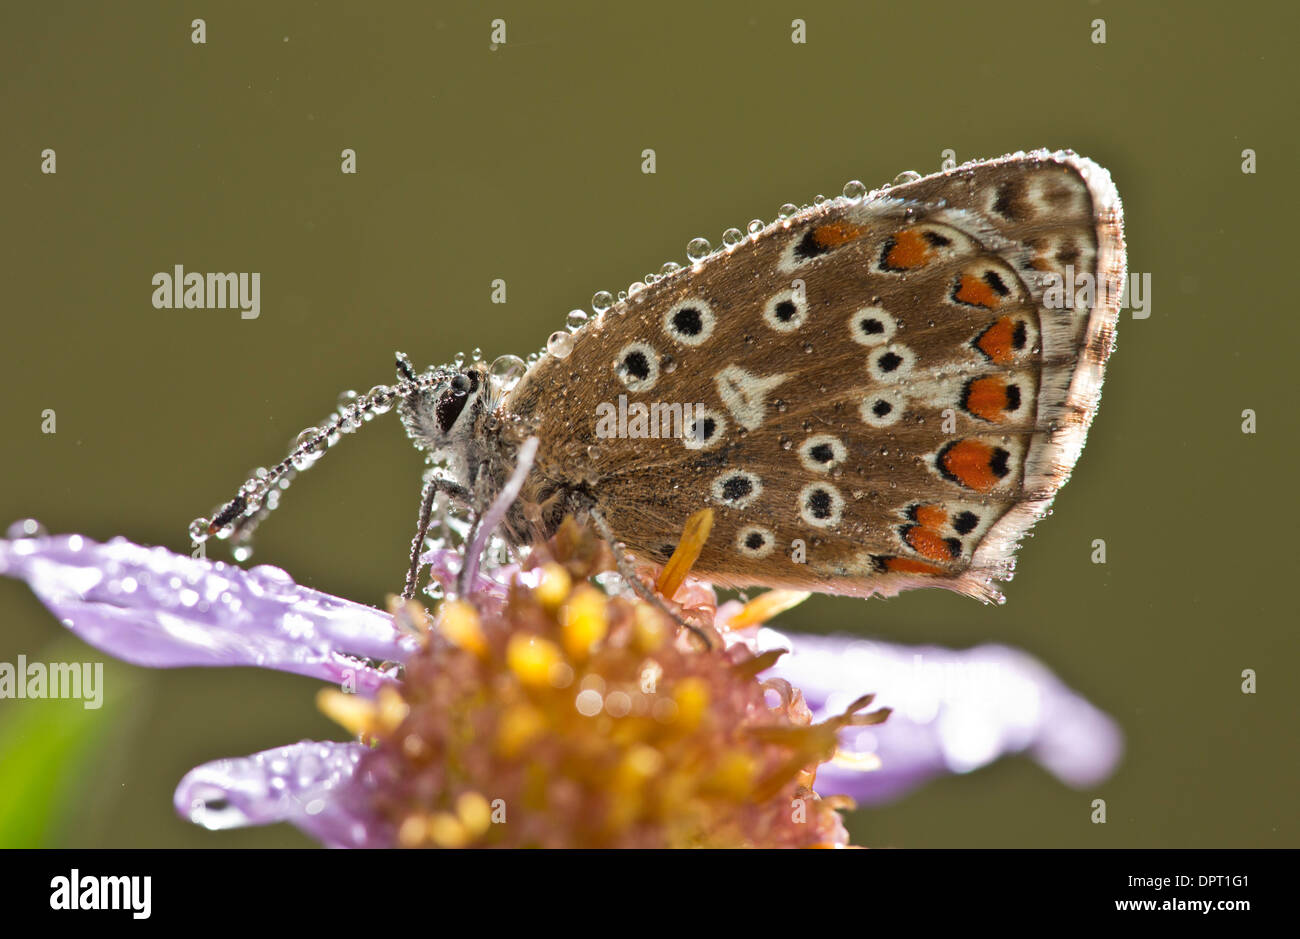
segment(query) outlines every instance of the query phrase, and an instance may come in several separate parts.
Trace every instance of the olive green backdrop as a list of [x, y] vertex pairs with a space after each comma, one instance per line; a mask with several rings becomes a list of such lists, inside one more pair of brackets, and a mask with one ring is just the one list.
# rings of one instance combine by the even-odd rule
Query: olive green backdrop
[[[186, 523], [229, 496], [251, 467], [279, 459], [289, 439], [332, 409], [338, 391], [390, 381], [395, 348], [424, 365], [470, 349], [527, 355], [598, 289], [617, 290], [684, 252], [686, 242], [840, 189], [852, 177], [877, 186], [903, 170], [936, 171], [947, 148], [961, 161], [1037, 146], [1075, 149], [1110, 168], [1125, 204], [1131, 271], [1152, 275], [1151, 317], [1123, 318], [1100, 412], [1076, 474], [1022, 553], [1003, 608], [931, 591], [883, 602], [816, 598], [780, 619], [781, 626], [961, 646], [996, 640], [1030, 650], [1124, 726], [1128, 752], [1115, 778], [1091, 791], [1070, 791], [1024, 758], [937, 782], [892, 806], [861, 811], [851, 819], [857, 841], [880, 846], [1297, 846], [1295, 583], [1296, 348], [1292, 214], [1297, 200], [1295, 7], [1260, 3], [970, 3], [559, 4], [213, 3], [8, 4], [0, 17], [0, 177], [4, 304], [1, 521], [33, 515], [53, 530], [187, 548]], [[59, 821], [41, 842], [71, 846], [300, 845], [308, 841], [286, 827], [210, 834], [176, 818], [169, 803], [176, 780], [197, 762], [342, 732], [313, 709], [314, 681], [251, 669], [158, 671], [117, 667], [118, 701], [95, 715], [93, 747], [61, 785]], [[315, 587], [374, 604], [400, 585], [418, 497], [420, 462], [391, 418], [372, 426], [302, 478], [259, 534], [257, 556]], [[179, 263], [194, 271], [260, 271], [261, 317], [243, 321], [236, 310], [154, 310], [150, 277]], [[103, 658], [69, 639], [20, 582], [0, 581], [0, 656]], [[1, 701], [0, 726], [47, 706]], [[489, 48], [491, 18], [507, 21], [507, 45]], [[207, 44], [191, 43], [192, 17], [206, 18]], [[1242, 670], [1258, 670], [1258, 694], [1241, 693]], [[1090, 823], [1092, 799], [1107, 800], [1108, 823]], [[508, 303], [489, 302], [493, 278], [508, 282]], [[57, 175], [39, 172], [44, 148], [57, 151]], [[340, 173], [342, 149], [357, 151], [357, 174]], [[41, 433], [42, 410], [57, 411], [57, 434]], [[793, 19], [806, 20], [807, 44], [791, 43]], [[656, 150], [657, 174], [641, 173], [643, 149]], [[1096, 538], [1107, 541], [1108, 564], [1090, 562]], [[1258, 173], [1241, 172], [1245, 148], [1257, 151]], [[1246, 408], [1258, 412], [1257, 434], [1240, 429]], [[1095, 18], [1106, 20], [1106, 44], [1091, 42]]]

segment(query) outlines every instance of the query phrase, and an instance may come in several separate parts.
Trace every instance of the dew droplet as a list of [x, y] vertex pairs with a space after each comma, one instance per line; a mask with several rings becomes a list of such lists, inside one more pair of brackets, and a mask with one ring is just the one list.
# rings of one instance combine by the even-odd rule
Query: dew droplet
[[857, 202], [864, 198], [868, 191], [866, 185], [859, 180], [854, 179], [847, 182], [842, 189], [843, 196], [855, 202]]
[[675, 372], [678, 366], [678, 362], [674, 356], [670, 354], [664, 354], [659, 363], [661, 372], [670, 373]]
[[495, 381], [499, 383], [504, 390], [509, 390], [515, 386], [526, 371], [526, 364], [520, 357], [510, 354], [505, 354], [494, 360], [490, 367], [490, 374]]
[[394, 397], [392, 389], [385, 385], [375, 385], [366, 395], [370, 405], [369, 411], [377, 416], [387, 413], [392, 408]]
[[326, 451], [328, 444], [328, 439], [320, 436], [320, 428], [314, 427], [309, 427], [300, 432], [295, 440], [293, 462], [295, 467], [300, 470], [305, 469], [314, 463]]
[[49, 533], [40, 522], [32, 518], [25, 518], [16, 521], [7, 528], [6, 537], [13, 540], [27, 538], [44, 537]]
[[688, 242], [686, 250], [687, 256], [690, 261], [694, 263], [699, 262], [708, 257], [712, 249], [710, 242], [706, 239], [701, 237], [697, 237]]
[[722, 237], [724, 246], [731, 248], [736, 246], [743, 242], [744, 236], [742, 232], [738, 229], [733, 227], [725, 230]]
[[570, 333], [563, 331], [556, 331], [547, 339], [547, 352], [558, 359], [564, 359], [572, 352], [574, 341]]
[[637, 281], [629, 285], [628, 290], [628, 296], [635, 296], [647, 287], [644, 282]]
[[587, 313], [581, 309], [574, 309], [567, 314], [566, 321], [567, 328], [571, 331], [576, 331], [584, 326], [588, 319]]
[[790, 450], [792, 447], [792, 440], [789, 436], [783, 435], [779, 439], [780, 447], [784, 450]]
[[359, 394], [354, 390], [346, 390], [339, 393], [337, 401], [337, 412], [343, 413], [355, 404]]
[[593, 461], [598, 461], [604, 453], [597, 444], [591, 444], [586, 449], [586, 453], [589, 459]]
[[231, 556], [238, 562], [244, 562], [250, 559], [254, 553], [251, 545], [245, 544], [235, 546], [231, 550]]
[[777, 399], [774, 403], [775, 409], [780, 413], [785, 413], [788, 409], [788, 403], [783, 399]]
[[602, 314], [612, 307], [614, 303], [614, 298], [610, 292], [602, 290], [594, 294], [591, 303], [593, 311], [598, 314]]
[[190, 524], [188, 529], [191, 539], [195, 543], [201, 543], [207, 540], [209, 536], [210, 519], [204, 517], [200, 517], [193, 520]]
[[683, 267], [678, 262], [668, 261], [663, 264], [660, 271], [662, 276], [667, 277], [680, 271]]
[[351, 433], [360, 427], [362, 421], [360, 408], [355, 404], [340, 410], [340, 421], [338, 422], [339, 430], [346, 434]]
[[903, 171], [894, 178], [892, 185], [897, 186], [902, 185], [919, 180], [923, 178], [919, 172], [913, 171]]
[[747, 226], [747, 230], [752, 240], [757, 240], [759, 235], [765, 227], [765, 223], [760, 219], [752, 219]]
[[787, 203], [782, 205], [778, 211], [779, 218], [784, 219], [788, 219], [797, 213], [799, 210], [797, 206], [791, 203]]
[[817, 194], [814, 199], [813, 204], [819, 206], [826, 201], [826, 197], [822, 194]]

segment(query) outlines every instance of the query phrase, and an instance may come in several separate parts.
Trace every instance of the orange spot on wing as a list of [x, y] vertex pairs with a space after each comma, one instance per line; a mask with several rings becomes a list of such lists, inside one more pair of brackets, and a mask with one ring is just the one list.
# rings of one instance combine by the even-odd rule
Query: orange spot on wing
[[827, 248], [836, 247], [865, 235], [868, 231], [866, 227], [857, 225], [842, 220], [825, 224], [814, 229], [813, 236], [818, 245]]
[[1014, 350], [1015, 321], [1011, 317], [1002, 316], [981, 334], [976, 342], [976, 346], [995, 363], [1006, 364], [1012, 361]]
[[913, 515], [916, 522], [924, 528], [938, 531], [947, 521], [947, 512], [943, 507], [937, 504], [918, 505]]
[[895, 557], [883, 558], [883, 566], [886, 571], [892, 573], [910, 573], [943, 575], [947, 573], [943, 568], [923, 562], [905, 558]]
[[946, 561], [951, 559], [952, 555], [944, 538], [934, 531], [917, 525], [907, 529], [903, 536], [904, 541], [921, 555], [926, 558], [936, 561]]
[[992, 309], [998, 307], [1002, 297], [987, 283], [982, 278], [969, 274], [962, 274], [957, 290], [952, 294], [956, 300], [964, 303]]
[[893, 236], [893, 244], [884, 261], [888, 267], [895, 269], [909, 269], [922, 266], [931, 259], [932, 250], [920, 232], [913, 229], [904, 229]]
[[1007, 384], [1001, 377], [991, 376], [973, 380], [968, 387], [964, 405], [967, 411], [987, 421], [994, 422], [1003, 420], [1007, 402]]
[[964, 439], [949, 446], [943, 451], [940, 462], [945, 473], [966, 487], [980, 491], [990, 490], [998, 484], [1000, 477], [994, 469], [995, 448], [981, 441], [972, 439]]

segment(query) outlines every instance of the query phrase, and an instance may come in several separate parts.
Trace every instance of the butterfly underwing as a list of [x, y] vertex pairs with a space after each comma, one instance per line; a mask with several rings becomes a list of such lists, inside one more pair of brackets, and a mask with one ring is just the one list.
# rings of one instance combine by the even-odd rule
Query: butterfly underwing
[[794, 211], [641, 286], [553, 345], [518, 377], [476, 362], [416, 371], [399, 355], [399, 384], [378, 387], [341, 407], [325, 424], [304, 430], [286, 460], [246, 481], [235, 500], [191, 524], [191, 536], [247, 539], [295, 474], [364, 420], [396, 405], [408, 434], [430, 462], [404, 595], [413, 596], [432, 504], [440, 492], [480, 517], [523, 465], [527, 472], [501, 526], [507, 541], [524, 546], [554, 533], [567, 514], [587, 515], [606, 536], [646, 562], [668, 560], [688, 518], [706, 506], [714, 510], [714, 527], [693, 572], [723, 587], [763, 586], [864, 596], [932, 585], [999, 602], [998, 581], [1010, 578], [1019, 541], [1071, 474], [1098, 404], [1105, 363], [1113, 347], [1125, 266], [1121, 204], [1106, 170], [1071, 152], [1034, 151], [966, 165], [868, 193], [859, 184], [838, 198]]
[[[615, 534], [637, 556], [662, 563], [670, 555], [688, 516], [707, 505], [715, 509], [713, 533], [694, 569], [698, 577], [732, 587], [759, 585], [850, 595], [893, 594], [911, 587], [941, 586], [988, 601], [1002, 600], [994, 582], [1010, 578], [1019, 541], [1070, 475], [1097, 407], [1105, 363], [1114, 343], [1125, 260], [1120, 200], [1105, 169], [1073, 153], [1040, 151], [970, 164], [857, 198], [837, 198], [780, 219], [736, 245], [637, 292], [579, 331], [568, 356], [543, 356], [498, 403], [506, 434], [537, 434], [541, 443], [523, 503], [564, 507], [564, 495], [580, 489], [604, 515]], [[695, 405], [690, 435], [657, 439], [597, 435], [597, 408], [622, 396], [629, 402]], [[1074, 292], [1088, 274], [1096, 289]]]

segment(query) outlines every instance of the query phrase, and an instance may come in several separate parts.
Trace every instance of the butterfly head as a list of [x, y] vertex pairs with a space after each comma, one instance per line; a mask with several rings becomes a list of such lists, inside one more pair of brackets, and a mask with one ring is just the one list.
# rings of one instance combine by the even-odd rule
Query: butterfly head
[[435, 459], [447, 457], [462, 448], [484, 406], [487, 377], [485, 370], [475, 364], [459, 368], [435, 367], [417, 376], [405, 355], [399, 353], [397, 361], [398, 376], [410, 391], [402, 397], [398, 410], [400, 418], [414, 444]]

